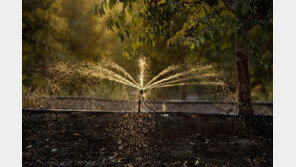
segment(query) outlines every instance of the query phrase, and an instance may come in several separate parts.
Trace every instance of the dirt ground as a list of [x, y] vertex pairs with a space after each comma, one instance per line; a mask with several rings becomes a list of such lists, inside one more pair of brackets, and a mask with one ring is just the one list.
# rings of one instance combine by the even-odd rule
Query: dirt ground
[[68, 113], [57, 113], [29, 112], [25, 111], [23, 115], [23, 166], [27, 167], [36, 166], [52, 167], [55, 166], [81, 166], [85, 167], [96, 166], [180, 166], [238, 167], [243, 166], [269, 167], [272, 166], [273, 154], [273, 145], [272, 116], [259, 116], [247, 118], [243, 118], [231, 116], [205, 116], [194, 114], [184, 114], [179, 113], [169, 114], [144, 114], [96, 113], [82, 113], [78, 112]]

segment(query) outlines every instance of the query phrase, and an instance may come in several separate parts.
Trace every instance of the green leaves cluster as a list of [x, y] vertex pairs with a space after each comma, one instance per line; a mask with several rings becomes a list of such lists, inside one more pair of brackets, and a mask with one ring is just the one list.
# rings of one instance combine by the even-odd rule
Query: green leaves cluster
[[[106, 10], [112, 10], [115, 6], [115, 4], [121, 5], [122, 9], [120, 13], [109, 17], [106, 23], [108, 29], [112, 30], [116, 27], [118, 29], [118, 33], [117, 37], [123, 42], [124, 40], [126, 44], [126, 51], [133, 53], [143, 45], [147, 45], [154, 48], [158, 41], [162, 41], [171, 47], [187, 47], [193, 49], [197, 48], [200, 44], [204, 44], [207, 38], [213, 39], [215, 33], [224, 33], [224, 29], [228, 24], [223, 25], [223, 21], [217, 17], [223, 10], [223, 6], [216, 2], [202, 3], [195, 6], [178, 0], [158, 1], [121, 1], [123, 2], [115, 1], [110, 1], [104, 0], [101, 4], [97, 4], [94, 8], [95, 13], [102, 17], [104, 16]], [[231, 17], [226, 12], [225, 17]]]
[[[272, 4], [266, 0], [262, 1], [257, 0], [253, 1], [247, 0], [236, 1], [228, 0], [171, 0], [146, 0], [142, 1], [128, 0], [123, 1], [111, 0], [105, 0], [98, 4], [94, 8], [95, 13], [102, 17], [104, 16], [107, 10], [113, 10], [116, 5], [122, 6], [122, 10], [120, 14], [109, 17], [106, 26], [113, 31], [115, 26], [119, 31], [117, 36], [123, 41], [128, 38], [131, 31], [136, 33], [137, 38], [133, 41], [148, 44], [153, 47], [158, 39], [160, 38], [166, 42], [169, 46], [178, 47], [186, 46], [193, 49], [204, 43], [207, 39], [212, 40], [216, 34], [223, 34], [233, 36], [237, 36], [236, 34], [241, 33], [246, 29], [250, 29], [258, 24], [264, 25], [268, 27], [272, 22]], [[126, 15], [126, 10], [127, 12], [129, 16]], [[148, 39], [143, 41], [142, 39]]]

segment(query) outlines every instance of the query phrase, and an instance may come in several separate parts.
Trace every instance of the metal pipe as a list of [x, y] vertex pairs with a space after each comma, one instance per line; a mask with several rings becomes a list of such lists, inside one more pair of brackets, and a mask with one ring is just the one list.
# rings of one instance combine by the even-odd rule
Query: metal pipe
[[[158, 103], [177, 104], [228, 104], [237, 105], [237, 102], [233, 101], [226, 101], [220, 100], [222, 101], [208, 100], [193, 100], [195, 101], [187, 100], [151, 100], [150, 103]], [[126, 100], [108, 99], [99, 98], [85, 97], [66, 97], [61, 96], [57, 97], [42, 97], [40, 98], [49, 99], [67, 100], [71, 100], [71, 99], [75, 100], [79, 100], [102, 101], [121, 102], [132, 102], [132, 101], [136, 102], [138, 100]], [[263, 101], [253, 101], [252, 104], [255, 105], [262, 105], [273, 106], [273, 102]]]
[[[99, 110], [89, 110], [71, 109], [54, 109], [36, 108], [23, 108], [22, 111], [23, 113], [36, 114], [53, 113], [57, 113], [61, 114], [62, 113], [66, 114], [70, 114], [74, 112], [78, 113], [87, 114], [118, 114], [135, 113], [132, 111], [126, 111], [128, 112], [119, 111], [103, 110], [105, 111]], [[202, 116], [211, 116], [230, 117], [240, 117], [238, 118], [242, 117], [238, 115], [234, 115], [219, 113], [207, 113], [189, 112], [168, 112], [159, 111], [153, 113], [160, 114], [181, 115], [182, 114], [186, 115], [187, 114], [194, 114]], [[249, 117], [268, 117], [272, 118], [274, 116], [270, 115], [254, 115]]]
[[138, 107], [138, 113], [142, 112], [141, 111], [141, 100], [143, 97], [143, 92], [142, 88], [139, 92], [139, 96]]

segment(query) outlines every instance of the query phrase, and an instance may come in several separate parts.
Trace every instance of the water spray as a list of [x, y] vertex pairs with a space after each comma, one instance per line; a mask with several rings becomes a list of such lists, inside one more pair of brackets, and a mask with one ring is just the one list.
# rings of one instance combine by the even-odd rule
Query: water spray
[[83, 66], [81, 63], [72, 65], [69, 63], [60, 62], [55, 64], [52, 68], [53, 70], [57, 70], [66, 74], [76, 74], [77, 71], [81, 75], [86, 76], [90, 76], [102, 79], [106, 79], [112, 81], [128, 86], [132, 87], [139, 90], [138, 109], [138, 113], [141, 113], [141, 106], [142, 104], [151, 111], [156, 112], [153, 108], [149, 107], [149, 101], [144, 101], [144, 91], [159, 88], [180, 86], [187, 85], [203, 85], [222, 86], [225, 84], [221, 81], [217, 81], [218, 73], [214, 73], [214, 69], [212, 65], [202, 66], [191, 66], [185, 70], [178, 65], [170, 66], [162, 71], [145, 84], [144, 85], [145, 77], [145, 69], [147, 66], [146, 59], [142, 57], [138, 61], [139, 72], [138, 77], [138, 81], [134, 78], [122, 67], [115, 63], [111, 61], [103, 60], [102, 62], [94, 64], [95, 63], [83, 62]]

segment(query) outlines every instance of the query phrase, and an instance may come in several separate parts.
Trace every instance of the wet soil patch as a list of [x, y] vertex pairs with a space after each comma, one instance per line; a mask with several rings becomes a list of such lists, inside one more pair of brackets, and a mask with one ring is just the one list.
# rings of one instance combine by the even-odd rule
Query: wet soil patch
[[223, 116], [173, 113], [169, 114], [105, 113], [87, 113], [75, 112], [69, 113], [31, 112], [25, 111], [23, 115], [23, 166], [197, 166], [231, 166], [235, 167], [240, 166], [255, 166], [266, 167], [272, 166], [273, 151], [272, 144], [272, 116], [257, 116], [246, 118], [242, 118], [235, 116]]

